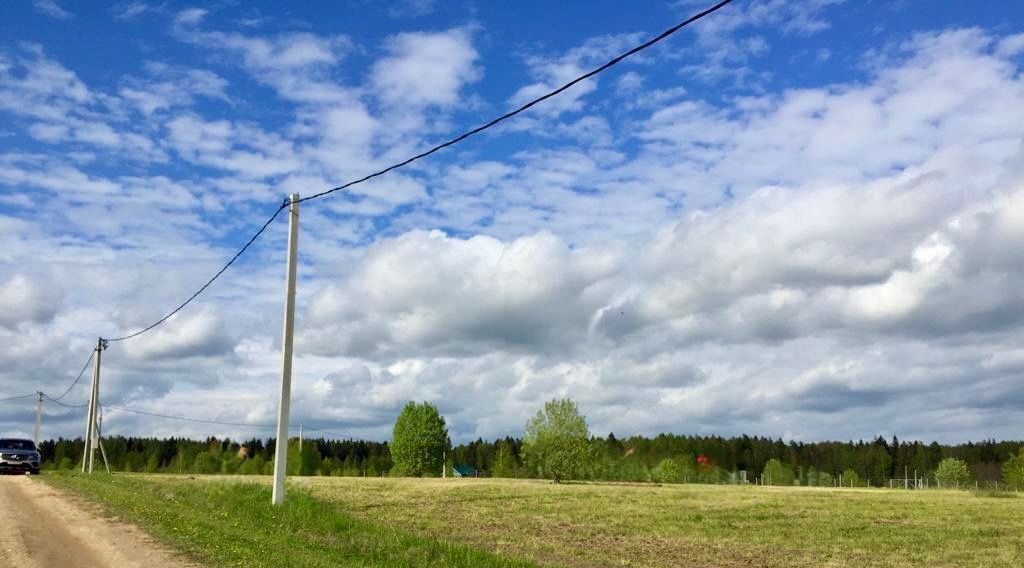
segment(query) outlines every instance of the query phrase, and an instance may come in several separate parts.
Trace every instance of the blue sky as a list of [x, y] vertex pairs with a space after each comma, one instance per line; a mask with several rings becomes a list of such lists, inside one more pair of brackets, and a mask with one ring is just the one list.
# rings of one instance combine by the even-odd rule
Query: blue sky
[[[432, 400], [446, 413], [456, 439], [513, 435], [547, 398], [569, 395], [579, 401], [596, 432], [760, 434], [813, 440], [887, 435], [948, 440], [1015, 436], [1021, 422], [1023, 294], [1012, 285], [1024, 274], [1022, 165], [1024, 10], [1016, 3], [768, 1], [736, 2], [639, 56], [491, 131], [343, 195], [303, 204], [295, 394], [297, 420], [349, 435], [384, 439], [406, 399]], [[60, 394], [83, 363], [95, 337], [139, 330], [185, 298], [222, 264], [291, 191], [309, 195], [391, 164], [518, 105], [632, 47], [704, 7], [702, 3], [436, 3], [422, 0], [404, 3], [238, 4], [17, 2], [4, 5], [0, 38], [0, 398], [36, 390]], [[275, 417], [285, 226], [278, 221], [252, 251], [197, 302], [153, 333], [113, 346], [105, 356], [103, 402], [157, 412], [263, 425]], [[246, 436], [266, 431], [174, 423], [110, 411], [108, 432]], [[50, 405], [48, 435], [74, 435], [82, 422], [77, 412]], [[3, 404], [0, 427], [26, 434], [35, 407]], [[67, 400], [85, 399], [79, 385]]]

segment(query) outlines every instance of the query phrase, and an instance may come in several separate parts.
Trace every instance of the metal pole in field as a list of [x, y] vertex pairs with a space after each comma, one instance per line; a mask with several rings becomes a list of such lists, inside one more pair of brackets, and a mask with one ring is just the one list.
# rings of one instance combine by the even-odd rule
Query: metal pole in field
[[41, 391], [37, 391], [38, 398], [37, 403], [37, 413], [35, 425], [34, 444], [38, 449], [43, 403], [43, 394]]
[[287, 466], [288, 432], [293, 345], [294, 316], [296, 289], [299, 194], [294, 192], [290, 197], [289, 206], [289, 229], [287, 263], [287, 276], [282, 347], [282, 380], [281, 384], [274, 468], [274, 482], [272, 494], [272, 503], [276, 505], [283, 503], [285, 495], [285, 479]]
[[92, 459], [95, 448], [95, 430], [96, 408], [100, 375], [100, 360], [104, 341], [102, 338], [98, 338], [95, 350], [94, 364], [92, 386], [88, 406], [86, 426], [84, 456], [82, 468], [83, 473], [92, 473]]

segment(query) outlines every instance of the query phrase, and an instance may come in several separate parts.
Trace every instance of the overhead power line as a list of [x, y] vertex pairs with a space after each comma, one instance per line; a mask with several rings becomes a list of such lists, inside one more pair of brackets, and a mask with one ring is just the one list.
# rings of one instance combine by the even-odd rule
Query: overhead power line
[[[276, 424], [261, 424], [243, 423], [182, 416], [165, 414], [146, 411], [107, 404], [102, 404], [101, 408], [116, 410], [142, 415], [167, 419], [199, 423], [232, 426], [247, 427], [258, 429], [269, 429], [276, 428]], [[347, 437], [330, 431], [303, 425], [306, 430], [317, 432], [340, 439]], [[293, 424], [289, 427], [296, 427], [299, 425]]]
[[367, 181], [426, 157], [447, 147], [451, 146], [519, 114], [540, 103], [561, 93], [579, 83], [608, 69], [629, 57], [654, 45], [669, 37], [688, 25], [718, 10], [733, 1], [723, 0], [709, 8], [692, 16], [663, 32], [659, 35], [613, 58], [604, 64], [578, 77], [549, 92], [526, 103], [521, 106], [482, 125], [461, 134], [428, 150], [386, 168], [347, 183], [298, 200], [298, 202], [313, 200]]
[[216, 273], [201, 287], [185, 301], [166, 315], [143, 329], [133, 333], [117, 338], [109, 338], [105, 341], [112, 342], [117, 342], [133, 338], [143, 334], [162, 324], [181, 310], [190, 303], [203, 292], [233, 264], [262, 234], [277, 217], [284, 208], [288, 207], [288, 201], [286, 200], [261, 227], [221, 269]]
[[52, 402], [58, 402], [66, 396], [77, 384], [92, 361], [95, 354], [95, 350], [90, 350], [90, 355], [88, 359], [80, 372], [71, 384], [61, 395], [55, 398], [47, 396]]
[[163, 414], [140, 410], [105, 404], [104, 406], [108, 409], [121, 411], [160, 418], [200, 423], [254, 428], [261, 429], [269, 429], [276, 428], [276, 424], [258, 424], [231, 422], [171, 415]]
[[305, 429], [310, 431], [317, 432], [331, 436], [337, 439], [351, 438], [351, 436], [346, 436], [325, 430], [303, 425]]
[[17, 400], [38, 396], [35, 392], [30, 394], [22, 395], [11, 397], [0, 399], [0, 403]]
[[[403, 161], [339, 186], [299, 199], [298, 203], [318, 199], [391, 172], [460, 142], [515, 116], [548, 99], [556, 96], [577, 84], [594, 76], [616, 65], [627, 58], [660, 42], [687, 26], [715, 12], [733, 1], [723, 0], [669, 28], [657, 36], [613, 58], [597, 68], [583, 74], [555, 89], [524, 104], [517, 108], [490, 121]], [[223, 267], [188, 299], [166, 315], [145, 328], [127, 335], [107, 340], [113, 342], [123, 341], [143, 334], [162, 324], [190, 303], [207, 288], [243, 254], [289, 204], [286, 200], [263, 225]]]
[[46, 400], [64, 407], [71, 408], [80, 408], [88, 406], [88, 402], [80, 404], [70, 404], [62, 402], [57, 399], [53, 398], [48, 395], [44, 393], [43, 395]]

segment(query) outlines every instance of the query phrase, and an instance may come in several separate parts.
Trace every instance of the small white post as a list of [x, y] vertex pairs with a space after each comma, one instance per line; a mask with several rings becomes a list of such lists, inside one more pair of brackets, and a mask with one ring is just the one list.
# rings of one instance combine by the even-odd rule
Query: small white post
[[442, 479], [446, 478], [447, 469], [446, 464], [446, 452], [447, 451], [443, 450], [442, 455]]
[[37, 413], [35, 425], [34, 444], [38, 450], [39, 442], [40, 430], [42, 413], [43, 405], [43, 394], [41, 391], [37, 391], [38, 398], [37, 403]]
[[276, 505], [283, 503], [285, 495], [285, 479], [287, 466], [288, 432], [292, 363], [297, 264], [297, 248], [299, 213], [299, 193], [292, 193], [289, 202], [289, 230], [287, 260], [287, 275], [282, 348], [282, 375], [274, 468], [274, 482], [272, 494], [272, 503]]

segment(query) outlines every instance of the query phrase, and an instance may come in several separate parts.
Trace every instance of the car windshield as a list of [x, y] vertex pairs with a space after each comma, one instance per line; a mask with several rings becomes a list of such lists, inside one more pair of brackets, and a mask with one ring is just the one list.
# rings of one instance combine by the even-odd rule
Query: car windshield
[[12, 450], [35, 450], [34, 444], [31, 440], [13, 439], [0, 439], [0, 449]]

